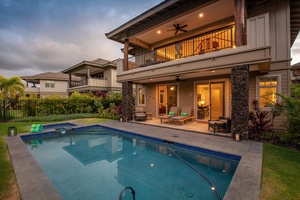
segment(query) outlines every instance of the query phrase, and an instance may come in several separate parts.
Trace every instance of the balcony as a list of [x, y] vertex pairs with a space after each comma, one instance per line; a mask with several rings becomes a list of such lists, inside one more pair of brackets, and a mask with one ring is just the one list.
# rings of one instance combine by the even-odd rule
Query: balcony
[[39, 93], [40, 92], [40, 88], [38, 87], [26, 87], [25, 89], [25, 93]]
[[169, 45], [158, 48], [152, 51], [137, 55], [128, 59], [128, 70], [134, 69], [142, 67], [145, 67], [157, 64], [181, 59], [209, 53], [212, 52], [220, 51], [220, 50], [233, 48], [235, 47], [234, 42], [234, 26], [229, 26], [224, 28], [216, 30], [203, 34], [195, 36], [195, 37], [173, 43]]
[[108, 81], [107, 80], [103, 78], [104, 79], [96, 78], [90, 78], [88, 79], [83, 79], [80, 81], [71, 81], [71, 85], [70, 88], [76, 88], [89, 86], [94, 87], [109, 87]]
[[234, 37], [235, 27], [231, 26], [209, 32], [165, 46], [157, 48], [153, 51], [138, 55], [129, 59], [127, 70], [124, 67], [124, 60], [119, 60], [117, 64], [117, 82], [131, 81], [142, 84], [145, 83], [165, 81], [173, 81], [179, 75], [183, 78], [195, 78], [212, 76], [212, 71], [215, 71], [213, 76], [229, 74], [232, 66], [243, 65], [250, 65], [250, 71], [258, 71], [261, 73], [265, 73], [269, 71], [271, 59], [271, 50], [269, 28], [269, 13], [264, 14], [247, 19], [246, 32], [245, 38], [246, 44], [241, 46], [235, 47]]

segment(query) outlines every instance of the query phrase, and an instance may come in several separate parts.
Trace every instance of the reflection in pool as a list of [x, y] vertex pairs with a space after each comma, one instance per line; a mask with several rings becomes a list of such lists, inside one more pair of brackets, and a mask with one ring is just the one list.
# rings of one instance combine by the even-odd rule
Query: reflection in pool
[[[132, 187], [136, 192], [136, 199], [150, 200], [157, 199], [169, 200], [196, 199], [217, 199], [216, 195], [207, 181], [173, 154], [172, 150], [196, 169], [205, 175], [216, 187], [223, 198], [238, 164], [240, 157], [210, 151], [198, 148], [192, 148], [185, 145], [175, 144], [170, 144], [158, 139], [152, 139], [148, 137], [142, 137], [132, 133], [126, 133], [98, 126], [87, 129], [78, 129], [65, 134], [49, 134], [45, 138], [42, 133], [36, 138], [26, 136], [22, 137], [28, 148], [34, 156], [41, 167], [63, 199], [117, 199], [121, 190], [128, 186]], [[132, 199], [132, 195], [129, 190], [126, 190], [122, 199]], [[36, 140], [39, 142], [31, 142]]]

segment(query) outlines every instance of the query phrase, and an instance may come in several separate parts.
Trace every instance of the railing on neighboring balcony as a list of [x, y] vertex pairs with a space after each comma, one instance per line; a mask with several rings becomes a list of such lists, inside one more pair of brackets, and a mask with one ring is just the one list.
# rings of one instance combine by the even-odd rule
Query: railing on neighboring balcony
[[83, 86], [88, 84], [88, 83], [87, 79], [83, 79], [79, 81], [71, 81], [71, 86], [70, 84], [71, 89], [73, 87]]
[[107, 87], [108, 85], [108, 81], [104, 78], [92, 78], [92, 77], [88, 79], [83, 79], [80, 81], [71, 81], [71, 85], [70, 88], [82, 86], [100, 86]]
[[129, 69], [143, 67], [160, 63], [194, 56], [216, 51], [224, 49], [233, 48], [234, 46], [234, 26], [230, 26], [224, 28], [213, 31], [203, 34], [184, 40], [165, 46], [161, 47], [149, 52], [137, 55], [133, 57], [129, 58]]

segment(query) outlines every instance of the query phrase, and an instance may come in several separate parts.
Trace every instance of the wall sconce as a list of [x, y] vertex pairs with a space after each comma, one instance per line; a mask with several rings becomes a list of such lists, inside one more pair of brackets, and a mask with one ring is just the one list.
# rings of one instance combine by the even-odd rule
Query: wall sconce
[[204, 105], [205, 101], [203, 100], [201, 100], [201, 105]]
[[17, 134], [17, 128], [13, 126], [12, 126], [8, 128], [8, 136], [16, 136]]

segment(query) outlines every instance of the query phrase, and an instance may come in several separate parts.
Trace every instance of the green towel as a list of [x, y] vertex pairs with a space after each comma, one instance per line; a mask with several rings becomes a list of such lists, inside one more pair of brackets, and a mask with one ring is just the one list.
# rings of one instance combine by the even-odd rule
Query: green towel
[[30, 132], [32, 133], [36, 133], [40, 132], [44, 130], [42, 125], [40, 124], [32, 124]]

